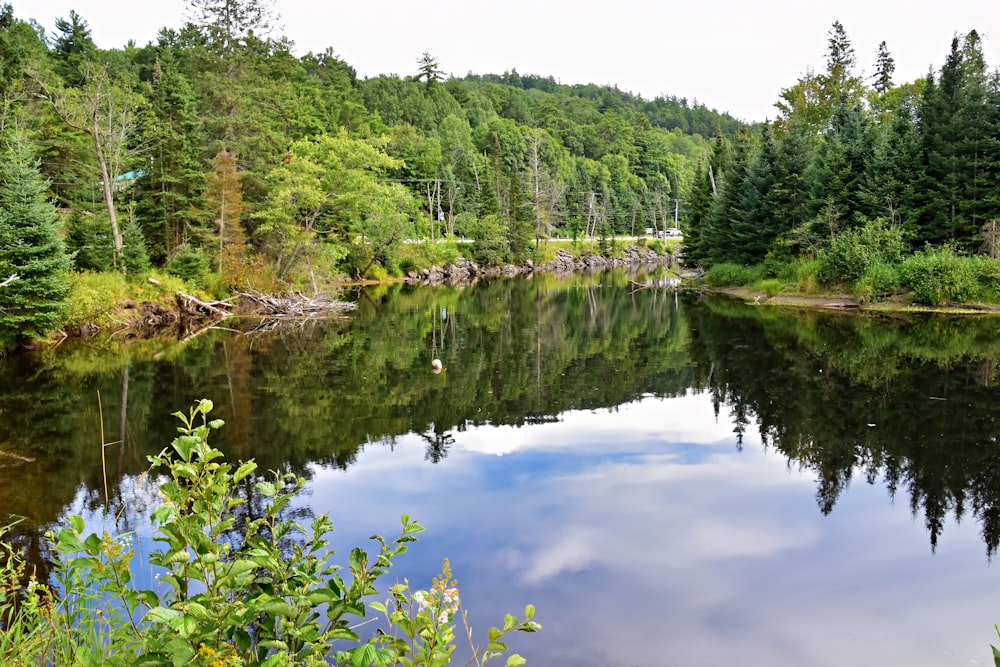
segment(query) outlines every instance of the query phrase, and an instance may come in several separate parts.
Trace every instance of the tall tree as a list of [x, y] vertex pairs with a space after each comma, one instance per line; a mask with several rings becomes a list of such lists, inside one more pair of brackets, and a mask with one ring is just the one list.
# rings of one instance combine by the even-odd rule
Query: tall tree
[[203, 30], [211, 46], [224, 56], [232, 56], [243, 42], [249, 38], [259, 40], [267, 37], [277, 19], [273, 0], [187, 0], [189, 13], [193, 22]]
[[66, 272], [70, 264], [60, 232], [54, 205], [46, 199], [47, 184], [40, 176], [37, 163], [22, 136], [7, 138], [0, 161], [0, 280], [6, 283], [0, 290], [0, 350], [50, 332], [56, 327], [64, 307], [68, 288]]
[[71, 10], [69, 14], [69, 19], [59, 18], [55, 21], [57, 33], [54, 37], [52, 54], [56, 72], [61, 76], [66, 85], [73, 86], [82, 86], [85, 79], [84, 71], [87, 64], [96, 61], [97, 47], [93, 40], [87, 22], [80, 17], [75, 11]]
[[142, 98], [110, 75], [106, 68], [95, 63], [84, 63], [83, 83], [80, 88], [45, 88], [45, 94], [59, 115], [67, 125], [89, 136], [91, 142], [111, 228], [115, 267], [123, 273], [127, 271], [122, 252], [123, 242], [115, 199], [117, 190], [133, 152], [132, 144], [137, 128]]
[[989, 184], [1000, 168], [990, 147], [993, 141], [989, 133], [988, 79], [979, 35], [974, 31], [962, 38], [954, 37], [950, 52], [937, 80], [929, 73], [920, 106], [921, 128], [927, 165], [927, 205], [919, 221], [919, 239], [933, 243], [951, 240], [968, 249], [975, 248], [980, 227], [994, 214], [987, 208]]
[[137, 181], [135, 191], [138, 216], [150, 241], [153, 259], [161, 263], [184, 239], [187, 232], [202, 225], [205, 218], [205, 175], [199, 155], [202, 143], [193, 92], [187, 77], [180, 73], [174, 63], [171, 51], [165, 50], [162, 58], [154, 63], [152, 78], [148, 85], [149, 108], [143, 119], [142, 135], [150, 159]]
[[218, 270], [222, 274], [229, 258], [231, 264], [241, 259], [246, 249], [246, 237], [241, 219], [243, 208], [242, 193], [235, 155], [226, 151], [221, 151], [211, 160], [210, 169], [205, 178], [206, 184], [205, 198], [214, 216], [214, 230]]
[[893, 82], [892, 78], [895, 71], [895, 62], [888, 50], [886, 42], [884, 40], [879, 44], [875, 67], [875, 71], [872, 77], [874, 81], [873, 86], [874, 90], [880, 95], [884, 95], [892, 88]]

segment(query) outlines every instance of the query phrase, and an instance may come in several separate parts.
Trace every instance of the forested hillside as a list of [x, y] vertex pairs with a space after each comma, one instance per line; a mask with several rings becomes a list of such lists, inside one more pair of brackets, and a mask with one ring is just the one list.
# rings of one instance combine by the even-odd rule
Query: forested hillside
[[107, 50], [95, 46], [86, 17], [72, 12], [52, 26], [39, 26], [5, 6], [0, 11], [0, 82], [4, 134], [34, 149], [78, 270], [111, 268], [140, 275], [151, 262], [188, 276], [209, 269], [234, 286], [264, 274], [288, 283], [338, 275], [399, 274], [399, 250], [404, 239], [465, 235], [492, 249], [482, 255], [490, 263], [529, 259], [536, 237], [609, 233], [672, 226], [711, 138], [733, 136], [742, 125], [732, 118], [683, 99], [646, 100], [611, 87], [561, 85], [550, 77], [517, 74], [446, 77], [431, 54], [415, 54], [412, 73], [363, 79], [333, 51], [293, 56], [293, 44], [274, 32], [266, 0], [188, 0], [188, 14], [197, 18], [178, 30], [163, 29], [155, 43]]

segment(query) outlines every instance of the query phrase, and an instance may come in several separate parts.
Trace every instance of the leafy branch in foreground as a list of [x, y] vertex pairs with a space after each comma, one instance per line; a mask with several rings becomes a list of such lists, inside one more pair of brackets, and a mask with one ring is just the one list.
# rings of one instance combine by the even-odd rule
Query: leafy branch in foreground
[[[130, 535], [84, 534], [84, 519], [72, 515], [58, 534], [48, 534], [57, 554], [55, 586], [19, 585], [24, 576], [21, 556], [2, 541], [7, 557], [0, 561], [0, 654], [4, 664], [157, 665], [197, 665], [210, 667], [320, 665], [447, 665], [455, 646], [454, 619], [459, 610], [458, 594], [448, 564], [429, 592], [409, 593], [408, 583], [390, 587], [391, 603], [370, 605], [385, 615], [386, 624], [364, 639], [357, 632], [366, 614], [366, 600], [380, 592], [377, 583], [423, 528], [404, 514], [401, 533], [392, 540], [373, 535], [377, 550], [371, 554], [358, 546], [350, 551], [345, 579], [338, 565], [331, 564], [328, 536], [334, 528], [327, 514], [315, 517], [309, 527], [284, 517], [292, 499], [305, 483], [301, 477], [275, 472], [257, 479], [253, 460], [233, 468], [208, 442], [209, 433], [224, 423], [207, 419], [213, 403], [203, 399], [187, 413], [175, 413], [183, 424], [171, 446], [151, 458], [152, 470], [165, 470], [166, 478], [159, 486], [164, 500], [152, 515], [160, 548], [149, 555], [149, 562], [161, 570], [159, 591], [137, 589], [132, 578], [133, 543]], [[502, 628], [490, 629], [486, 649], [476, 649], [466, 622], [466, 630], [477, 666], [507, 651], [500, 639], [509, 632], [538, 630], [529, 604], [523, 623], [508, 614]], [[240, 484], [251, 483], [264, 502], [258, 516], [240, 519], [236, 509], [245, 502], [237, 493]], [[506, 661], [511, 667], [525, 663], [516, 653]]]

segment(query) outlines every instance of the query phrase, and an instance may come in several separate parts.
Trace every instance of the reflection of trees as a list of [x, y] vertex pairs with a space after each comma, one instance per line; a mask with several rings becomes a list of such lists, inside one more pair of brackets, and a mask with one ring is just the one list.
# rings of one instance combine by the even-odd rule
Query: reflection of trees
[[[214, 330], [177, 347], [156, 340], [121, 349], [114, 341], [80, 341], [46, 357], [13, 357], [0, 361], [0, 449], [32, 460], [0, 468], [0, 509], [26, 516], [22, 534], [40, 554], [37, 536], [78, 499], [87, 508], [101, 510], [104, 500], [98, 391], [102, 397], [105, 441], [124, 434], [123, 443], [106, 448], [110, 509], [123, 530], [135, 527], [135, 513], [117, 510], [156, 504], [155, 486], [145, 495], [133, 488], [133, 480], [148, 468], [147, 456], [161, 450], [176, 434], [175, 412], [206, 396], [216, 402], [213, 414], [227, 422], [214, 441], [231, 458], [255, 458], [261, 470], [284, 470], [307, 476], [313, 463], [344, 467], [353, 463], [360, 449], [408, 433], [426, 434], [428, 461], [441, 461], [453, 444], [453, 433], [474, 424], [520, 425], [554, 419], [564, 410], [609, 407], [652, 393], [670, 396], [684, 391], [694, 373], [686, 358], [688, 331], [682, 310], [655, 288], [629, 295], [625, 275], [604, 275], [559, 282], [547, 277], [497, 282], [463, 289], [397, 286], [366, 291], [350, 321], [333, 320], [249, 337]], [[442, 358], [446, 371], [435, 376], [428, 365], [433, 355]]]
[[420, 434], [420, 437], [426, 442], [425, 459], [433, 463], [438, 463], [446, 457], [450, 448], [455, 442], [454, 436], [450, 433], [443, 433], [435, 429], [430, 435], [426, 434]]
[[[997, 320], [924, 317], [904, 322], [822, 313], [797, 314], [711, 300], [702, 308], [688, 310], [695, 330], [691, 351], [699, 368], [714, 368], [702, 384], [718, 401], [732, 406], [737, 414], [753, 413], [765, 443], [817, 475], [817, 500], [821, 510], [828, 514], [857, 473], [871, 483], [883, 476], [891, 494], [906, 491], [913, 511], [922, 513], [934, 548], [949, 514], [959, 519], [970, 510], [980, 524], [989, 555], [1000, 546], [1000, 452], [997, 448], [996, 393], [990, 361], [1000, 357]], [[737, 418], [737, 432], [744, 427]]]

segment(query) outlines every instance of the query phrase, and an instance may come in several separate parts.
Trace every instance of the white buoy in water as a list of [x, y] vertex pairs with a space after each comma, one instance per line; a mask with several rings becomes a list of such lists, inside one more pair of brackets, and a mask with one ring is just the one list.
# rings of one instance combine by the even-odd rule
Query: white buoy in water
[[441, 360], [434, 358], [431, 363], [432, 371], [435, 373], [439, 373], [443, 370], [443, 366]]

